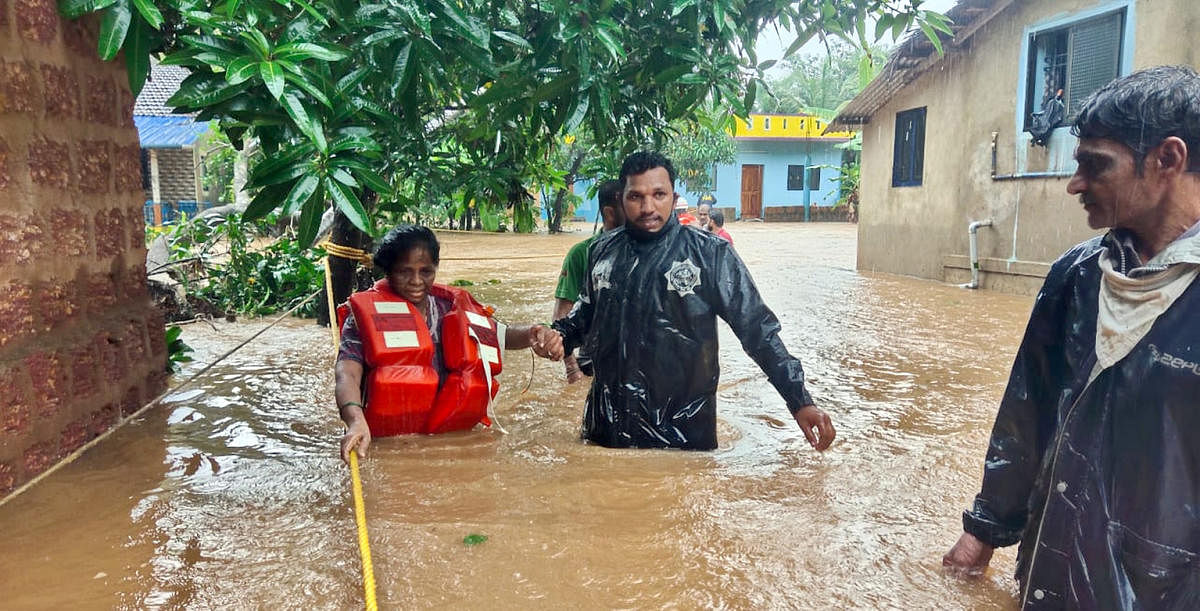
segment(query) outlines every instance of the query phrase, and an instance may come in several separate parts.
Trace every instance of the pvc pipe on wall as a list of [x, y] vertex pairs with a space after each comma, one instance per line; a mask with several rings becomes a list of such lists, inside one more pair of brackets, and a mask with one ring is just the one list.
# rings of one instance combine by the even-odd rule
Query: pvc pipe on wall
[[978, 242], [977, 233], [979, 228], [993, 225], [993, 219], [986, 219], [984, 220], [971, 222], [968, 227], [969, 245], [969, 255], [971, 270], [971, 282], [959, 286], [963, 288], [976, 289], [979, 287], [979, 274], [980, 266], [978, 250]]

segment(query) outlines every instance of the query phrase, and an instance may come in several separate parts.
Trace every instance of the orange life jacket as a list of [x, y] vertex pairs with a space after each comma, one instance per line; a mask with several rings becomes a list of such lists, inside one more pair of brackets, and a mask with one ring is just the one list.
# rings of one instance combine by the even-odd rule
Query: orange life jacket
[[433, 367], [434, 344], [423, 316], [411, 303], [391, 291], [385, 280], [379, 280], [372, 289], [353, 294], [348, 301], [362, 339], [367, 371], [366, 419], [373, 437], [412, 433], [436, 433], [468, 429], [481, 422], [490, 425], [486, 410], [500, 387], [495, 377], [502, 369], [497, 324], [491, 316], [491, 310], [482, 306], [466, 290], [434, 284], [430, 296], [451, 300], [452, 308], [441, 320], [442, 362], [448, 374], [439, 388], [439, 373]]

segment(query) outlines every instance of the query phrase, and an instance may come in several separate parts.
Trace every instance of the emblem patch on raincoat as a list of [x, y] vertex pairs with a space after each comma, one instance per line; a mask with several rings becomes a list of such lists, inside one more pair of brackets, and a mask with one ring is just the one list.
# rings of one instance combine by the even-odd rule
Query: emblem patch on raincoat
[[670, 269], [666, 272], [665, 276], [667, 280], [669, 290], [677, 292], [681, 297], [690, 294], [695, 294], [694, 289], [701, 285], [700, 276], [700, 268], [689, 260], [682, 260], [673, 263]]
[[592, 279], [594, 290], [599, 291], [606, 288], [611, 288], [610, 279], [613, 263], [611, 257], [597, 262], [593, 268], [592, 273]]

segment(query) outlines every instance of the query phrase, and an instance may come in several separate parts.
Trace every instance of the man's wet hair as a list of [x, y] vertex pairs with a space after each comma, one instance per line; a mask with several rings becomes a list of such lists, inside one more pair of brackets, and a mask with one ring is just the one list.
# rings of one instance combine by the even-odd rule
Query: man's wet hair
[[1124, 144], [1134, 151], [1137, 174], [1141, 175], [1144, 160], [1149, 151], [1168, 137], [1175, 136], [1184, 141], [1188, 150], [1188, 172], [1200, 172], [1200, 75], [1191, 67], [1179, 65], [1147, 68], [1110, 82], [1090, 96], [1084, 103], [1072, 127], [1072, 134], [1081, 138], [1099, 138], [1110, 139]]
[[607, 207], [620, 207], [622, 204], [622, 182], [615, 180], [610, 180], [602, 182], [598, 190], [598, 194], [599, 206], [601, 209]]
[[676, 171], [671, 161], [660, 153], [653, 151], [639, 151], [630, 155], [623, 161], [619, 176], [620, 184], [623, 190], [627, 182], [627, 177], [642, 174], [656, 168], [664, 168], [667, 172], [673, 187], [677, 177]]
[[713, 208], [710, 214], [710, 218], [714, 224], [718, 227], [723, 227], [725, 222], [724, 215], [720, 210]]
[[390, 230], [380, 242], [373, 257], [373, 261], [376, 266], [388, 273], [396, 262], [415, 248], [422, 248], [426, 249], [435, 265], [439, 264], [440, 246], [435, 234], [428, 228], [420, 225], [402, 224]]

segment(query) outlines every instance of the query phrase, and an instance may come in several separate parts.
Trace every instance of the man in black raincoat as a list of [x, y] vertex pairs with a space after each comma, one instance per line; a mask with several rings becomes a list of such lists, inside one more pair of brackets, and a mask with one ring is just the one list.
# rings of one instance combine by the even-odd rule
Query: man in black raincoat
[[586, 406], [581, 436], [606, 447], [710, 449], [716, 448], [716, 392], [719, 374], [716, 316], [721, 316], [737, 334], [746, 352], [755, 360], [781, 395], [811, 445], [823, 451], [836, 435], [828, 416], [814, 406], [805, 386], [801, 362], [789, 354], [779, 336], [780, 322], [762, 300], [746, 268], [727, 242], [705, 231], [681, 225], [673, 214], [675, 171], [670, 161], [658, 153], [638, 152], [625, 159], [620, 174], [626, 225], [601, 236], [591, 247], [587, 276], [574, 309], [553, 325], [563, 335], [564, 349], [568, 352], [581, 345], [592, 356], [595, 375]]
[[1079, 194], [1091, 228], [1111, 227], [1107, 234], [1077, 245], [1054, 263], [1038, 296], [992, 432], [981, 491], [963, 518], [964, 533], [944, 558], [944, 564], [959, 572], [982, 573], [996, 547], [1020, 543], [1016, 574], [1024, 608], [1145, 609], [1200, 609], [1200, 396], [1200, 283], [1194, 282], [1200, 268], [1200, 76], [1187, 67], [1159, 67], [1138, 72], [1106, 85], [1084, 104], [1075, 123], [1078, 169], [1067, 185], [1068, 193]]

